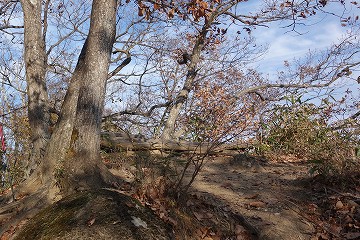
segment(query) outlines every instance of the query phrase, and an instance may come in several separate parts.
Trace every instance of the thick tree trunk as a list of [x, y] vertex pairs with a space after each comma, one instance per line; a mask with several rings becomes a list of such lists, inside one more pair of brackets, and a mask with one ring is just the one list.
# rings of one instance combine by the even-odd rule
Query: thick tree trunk
[[41, 0], [32, 0], [34, 1], [21, 0], [24, 16], [24, 57], [26, 69], [27, 90], [28, 100], [28, 115], [31, 132], [32, 154], [27, 169], [28, 170], [27, 175], [29, 175], [36, 167], [44, 156], [45, 150], [49, 136], [49, 118], [48, 99], [45, 76], [46, 74], [47, 59], [45, 51], [45, 40], [42, 33], [42, 19], [41, 15], [42, 9], [41, 4]]
[[63, 191], [67, 192], [81, 188], [89, 188], [98, 186], [105, 181], [103, 173], [107, 174], [104, 165], [101, 163], [99, 154], [100, 146], [100, 138], [101, 120], [105, 96], [105, 91], [111, 53], [116, 31], [116, 0], [94, 0], [93, 2], [89, 34], [83, 48], [75, 71], [70, 84], [62, 109], [58, 125], [50, 141], [46, 157], [49, 161], [43, 165], [43, 173], [48, 176], [55, 174], [57, 183], [61, 187]]
[[[0, 234], [11, 226], [17, 226], [18, 220], [30, 217], [45, 206], [69, 194], [75, 190], [103, 187], [106, 182], [118, 180], [105, 168], [99, 157], [100, 145], [100, 134], [101, 120], [105, 96], [105, 90], [111, 54], [116, 32], [116, 18], [117, 0], [93, 0], [89, 34], [81, 52], [78, 63], [71, 80], [62, 108], [58, 122], [50, 139], [46, 145], [45, 154], [35, 172], [20, 186], [16, 188], [16, 194], [31, 195], [24, 199], [24, 205], [13, 204], [13, 211], [17, 214], [0, 230]], [[47, 102], [45, 82], [45, 58], [42, 54], [44, 45], [32, 43], [32, 38], [28, 35], [25, 39], [26, 70], [29, 95], [29, 117], [32, 122], [33, 135], [46, 139], [47, 109]], [[41, 21], [41, 0], [22, 0], [25, 18], [29, 22], [25, 24], [25, 32], [34, 34], [34, 41], [40, 40], [42, 34], [39, 25]], [[33, 13], [34, 19], [28, 17]], [[35, 24], [38, 28], [33, 28]]]
[[[105, 96], [105, 91], [111, 54], [116, 32], [116, 18], [117, 0], [93, 0], [89, 34], [79, 57], [77, 66], [72, 77], [63, 103], [58, 122], [46, 147], [45, 155], [39, 167], [33, 175], [26, 183], [23, 191], [32, 191], [41, 186], [49, 189], [48, 198], [51, 202], [59, 192], [63, 195], [78, 189], [97, 187], [107, 181], [114, 180], [100, 160], [99, 152], [100, 148], [100, 136], [101, 120]], [[37, 67], [32, 74], [31, 65], [26, 68], [27, 74], [39, 75], [42, 71]], [[36, 110], [43, 111], [47, 106], [38, 102], [34, 104]], [[30, 55], [32, 48], [25, 48], [26, 55]], [[31, 1], [24, 0], [24, 4], [31, 6]], [[26, 32], [32, 25], [25, 24]], [[41, 14], [35, 17], [41, 20]], [[42, 35], [39, 31], [34, 35]], [[45, 84], [42, 89], [46, 93]], [[28, 13], [28, 8], [23, 11]], [[31, 80], [27, 82], [32, 85]], [[40, 13], [42, 9], [37, 9]]]

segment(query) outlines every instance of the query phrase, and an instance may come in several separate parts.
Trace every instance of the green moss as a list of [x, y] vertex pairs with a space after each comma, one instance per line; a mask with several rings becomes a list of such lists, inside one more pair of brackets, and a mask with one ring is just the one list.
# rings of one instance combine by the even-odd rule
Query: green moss
[[21, 232], [21, 233], [15, 238], [19, 240], [24, 239], [52, 239], [60, 236], [65, 233], [67, 229], [71, 228], [75, 223], [75, 218], [77, 211], [87, 204], [91, 197], [91, 193], [80, 193], [73, 196], [48, 207], [43, 210], [33, 218], [29, 220], [29, 221]]
[[[84, 192], [76, 193], [66, 197], [62, 200], [45, 209], [28, 221], [15, 239], [57, 240], [64, 239], [73, 239], [96, 240], [102, 239], [111, 240], [118, 240], [122, 239], [127, 240], [165, 240], [172, 239], [170, 227], [160, 219], [150, 210], [145, 207], [140, 205], [138, 201], [115, 191], [111, 191], [104, 189], [95, 189]], [[147, 223], [147, 227], [137, 226], [132, 222], [134, 217], [136, 217]], [[92, 222], [89, 226], [90, 220]]]

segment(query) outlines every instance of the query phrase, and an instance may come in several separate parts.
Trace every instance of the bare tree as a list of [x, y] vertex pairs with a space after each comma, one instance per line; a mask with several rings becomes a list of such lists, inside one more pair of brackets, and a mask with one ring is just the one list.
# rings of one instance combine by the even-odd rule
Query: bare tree
[[[269, 2], [265, 1], [262, 9], [255, 13], [241, 13], [240, 9], [242, 2], [234, 1], [216, 1], [208, 3], [200, 0], [198, 8], [194, 7], [197, 3], [193, 2], [192, 14], [192, 18], [196, 27], [196, 34], [190, 51], [183, 54], [179, 64], [186, 64], [187, 68], [186, 80], [183, 83], [181, 91], [178, 92], [176, 98], [169, 109], [169, 113], [165, 122], [162, 134], [162, 139], [170, 139], [174, 138], [176, 122], [185, 102], [187, 101], [189, 94], [193, 89], [195, 80], [200, 70], [199, 66], [203, 52], [207, 47], [215, 41], [219, 41], [218, 35], [226, 34], [227, 28], [223, 29], [217, 28], [218, 34], [214, 33], [214, 26], [221, 21], [231, 23], [242, 28], [249, 33], [257, 26], [266, 26], [267, 23], [279, 20], [289, 19], [292, 21], [289, 26], [294, 29], [301, 19], [305, 19], [308, 16], [315, 14], [315, 10], [319, 4], [316, 2], [309, 2], [305, 4], [304, 2], [288, 2], [284, 3], [276, 1]], [[326, 3], [320, 3], [320, 5], [326, 5]], [[201, 20], [199, 19], [205, 17]]]
[[[235, 42], [243, 35], [252, 32], [257, 28], [266, 27], [267, 23], [279, 20], [287, 20], [289, 31], [296, 31], [296, 27], [317, 11], [322, 11], [326, 3], [311, 2], [307, 3], [301, 2], [286, 3], [276, 1], [263, 3], [262, 8], [256, 9], [251, 13], [241, 12], [242, 2], [228, 1], [191, 1], [186, 5], [176, 1], [171, 4], [162, 3], [161, 7], [172, 20], [159, 24], [158, 28], [174, 29], [171, 33], [157, 29], [158, 38], [149, 39], [142, 43], [142, 47], [148, 51], [144, 61], [144, 70], [134, 75], [135, 82], [123, 74], [123, 90], [125, 85], [133, 87], [133, 93], [128, 99], [124, 99], [126, 109], [107, 115], [117, 121], [122, 128], [131, 129], [135, 122], [139, 123], [138, 127], [143, 129], [147, 127], [152, 128], [156, 125], [155, 136], [161, 135], [163, 139], [176, 139], [182, 131], [176, 132], [180, 125], [179, 116], [187, 111], [186, 107], [191, 101], [191, 93], [198, 83], [221, 71], [225, 72], [235, 68], [247, 68], [241, 63], [246, 60], [251, 61], [251, 57], [256, 55], [248, 49], [252, 41]], [[285, 89], [306, 88], [309, 84], [287, 84], [287, 80], [283, 79], [277, 83], [270, 81], [257, 85], [248, 83], [246, 87], [239, 89], [234, 95], [238, 102], [246, 95], [255, 94], [264, 101], [271, 100], [264, 95], [269, 89]], [[139, 6], [140, 11], [150, 18], [155, 14], [151, 11], [152, 1], [144, 1]], [[345, 16], [338, 16], [341, 20]], [[124, 124], [127, 120], [129, 125]]]

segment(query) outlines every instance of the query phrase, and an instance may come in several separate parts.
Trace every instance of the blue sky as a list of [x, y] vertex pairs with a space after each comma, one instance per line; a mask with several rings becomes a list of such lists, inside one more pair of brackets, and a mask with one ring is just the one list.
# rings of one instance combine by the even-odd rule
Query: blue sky
[[[316, 24], [308, 26], [299, 27], [300, 34], [293, 32], [288, 32], [288, 29], [283, 28], [284, 23], [273, 23], [270, 28], [255, 29], [254, 34], [258, 44], [268, 45], [267, 53], [263, 55], [263, 57], [254, 64], [260, 72], [269, 77], [269, 79], [277, 79], [277, 73], [282, 70], [284, 70], [284, 61], [291, 62], [295, 60], [304, 58], [307, 53], [314, 50], [325, 51], [333, 45], [339, 42], [341, 38], [345, 35], [349, 28], [341, 26], [339, 19], [332, 16], [325, 16], [322, 20]], [[348, 89], [352, 90], [353, 99], [359, 99], [360, 95], [360, 90], [359, 85], [354, 81], [348, 82], [337, 82], [338, 87], [332, 92], [332, 96], [338, 99], [342, 98], [347, 90]], [[322, 91], [314, 91], [311, 95], [311, 92], [308, 97], [318, 95]], [[354, 72], [354, 78], [359, 77], [360, 71]], [[314, 101], [319, 103], [320, 99]]]
[[[270, 75], [275, 74], [277, 70], [280, 70], [285, 60], [291, 62], [292, 60], [300, 58], [304, 56], [311, 50], [325, 50], [333, 44], [338, 42], [350, 28], [341, 26], [341, 23], [339, 17], [319, 12], [316, 15], [306, 20], [305, 25], [298, 25], [295, 32], [288, 28], [284, 28], [289, 22], [276, 22], [269, 25], [269, 28], [261, 27], [254, 30], [253, 33], [258, 44], [263, 45], [268, 45], [268, 52], [255, 64], [260, 67], [260, 71], [266, 74], [269, 73]], [[341, 14], [344, 10], [341, 5], [338, 4], [326, 9], [327, 11], [339, 14]], [[354, 16], [355, 15], [360, 15], [360, 9], [350, 6], [345, 14]]]
[[258, 43], [262, 45], [268, 45], [268, 50], [267, 52], [256, 65], [261, 66], [260, 70], [264, 73], [273, 73], [280, 68], [284, 61], [288, 61], [290, 62], [295, 59], [302, 57], [311, 50], [325, 50], [338, 41], [346, 31], [346, 29], [340, 26], [339, 22], [331, 21], [324, 24], [311, 26], [303, 28], [304, 32], [302, 35], [294, 32], [287, 32], [288, 30], [281, 28], [281, 24], [277, 23], [270, 28], [262, 28], [254, 31], [254, 35]]
[[[339, 43], [341, 40], [351, 28], [342, 26], [339, 17], [329, 14], [318, 12], [316, 15], [306, 20], [303, 25], [298, 25], [295, 33], [288, 28], [283, 28], [289, 23], [285, 22], [276, 22], [269, 25], [269, 28], [262, 27], [253, 31], [253, 35], [259, 45], [268, 45], [268, 49], [261, 59], [254, 64], [260, 72], [272, 79], [277, 79], [277, 72], [284, 70], [284, 61], [291, 62], [298, 59], [304, 58], [307, 53], [314, 50], [321, 51], [325, 51], [330, 48], [333, 44]], [[349, 88], [352, 92], [352, 99], [359, 99], [360, 95], [360, 89], [359, 84], [355, 81], [340, 81], [332, 94], [333, 97], [341, 99]], [[335, 4], [325, 8], [326, 11], [346, 16], [355, 16], [360, 15], [360, 9], [346, 1], [347, 5], [346, 12], [340, 4]], [[353, 77], [356, 78], [360, 75], [360, 70], [353, 71]], [[314, 92], [315, 95], [319, 93]]]

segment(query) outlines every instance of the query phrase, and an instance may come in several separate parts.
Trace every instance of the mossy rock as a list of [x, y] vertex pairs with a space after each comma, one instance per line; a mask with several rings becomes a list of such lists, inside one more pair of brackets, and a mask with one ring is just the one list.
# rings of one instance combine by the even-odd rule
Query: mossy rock
[[104, 239], [108, 240], [115, 239], [137, 240], [164, 239], [173, 239], [171, 228], [159, 218], [150, 210], [142, 205], [134, 199], [130, 197], [111, 190], [102, 189], [76, 193], [69, 196], [55, 203], [41, 211], [26, 223], [21, 229], [15, 239], [45, 239]]

